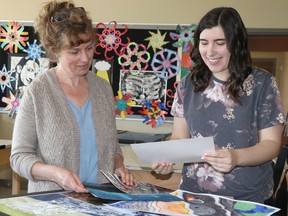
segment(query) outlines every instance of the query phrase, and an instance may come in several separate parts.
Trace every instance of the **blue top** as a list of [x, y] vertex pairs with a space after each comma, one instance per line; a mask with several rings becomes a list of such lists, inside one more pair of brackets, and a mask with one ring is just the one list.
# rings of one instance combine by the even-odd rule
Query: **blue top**
[[[275, 78], [269, 73], [259, 68], [254, 68], [252, 72], [244, 81], [241, 93], [241, 99], [242, 105], [237, 104], [229, 97], [227, 88], [222, 81], [215, 78], [211, 79], [209, 85], [203, 92], [194, 92], [194, 86], [191, 80], [191, 73], [184, 78], [178, 85], [171, 112], [174, 116], [186, 118], [192, 138], [213, 136], [216, 149], [237, 149], [250, 147], [258, 143], [258, 131], [272, 126], [282, 124], [284, 120], [280, 95]], [[183, 178], [179, 189], [181, 189], [197, 193], [213, 193], [218, 195], [231, 196], [237, 199], [262, 202], [270, 197], [273, 192], [273, 175], [271, 161], [270, 161], [257, 166], [235, 167], [230, 173], [222, 173], [215, 171], [208, 163], [185, 163], [183, 169]]]
[[95, 128], [93, 123], [92, 114], [92, 103], [90, 97], [85, 104], [79, 109], [73, 102], [68, 99], [69, 104], [74, 114], [79, 127], [80, 133], [80, 166], [79, 175], [82, 182], [87, 183], [97, 183], [98, 159], [98, 152], [97, 145]]

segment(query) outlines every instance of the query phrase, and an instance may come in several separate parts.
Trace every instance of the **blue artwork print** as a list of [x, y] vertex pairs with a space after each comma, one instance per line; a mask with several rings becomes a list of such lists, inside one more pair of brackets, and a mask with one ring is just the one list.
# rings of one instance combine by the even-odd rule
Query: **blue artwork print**
[[176, 215], [211, 216], [270, 216], [279, 211], [280, 209], [270, 206], [259, 203], [232, 199], [225, 197], [209, 194], [192, 193], [187, 191], [177, 190], [169, 194], [177, 197], [181, 199], [180, 201], [171, 201], [167, 202], [161, 201], [122, 201], [114, 203], [108, 204], [116, 208], [129, 209], [135, 211], [144, 211], [146, 212], [164, 215]]

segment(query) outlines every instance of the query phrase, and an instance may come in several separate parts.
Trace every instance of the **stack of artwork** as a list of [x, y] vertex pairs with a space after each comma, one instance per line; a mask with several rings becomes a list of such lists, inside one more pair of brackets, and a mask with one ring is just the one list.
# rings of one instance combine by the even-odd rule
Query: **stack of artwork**
[[103, 173], [113, 185], [108, 184], [96, 185], [85, 185], [91, 193], [79, 193], [68, 191], [63, 191], [38, 194], [30, 194], [26, 195], [0, 199], [0, 214], [3, 213], [11, 215], [51, 215], [55, 216], [60, 215], [94, 215], [129, 216], [136, 215], [140, 216], [163, 215], [181, 215], [200, 216], [204, 215], [215, 216], [269, 216], [276, 213], [281, 209], [258, 203], [239, 200], [235, 200], [231, 198], [209, 194], [201, 194], [193, 193], [181, 190], [172, 191], [168, 189], [162, 188], [146, 183], [140, 182], [139, 186], [132, 188], [125, 187], [120, 182], [119, 177], [103, 171]]

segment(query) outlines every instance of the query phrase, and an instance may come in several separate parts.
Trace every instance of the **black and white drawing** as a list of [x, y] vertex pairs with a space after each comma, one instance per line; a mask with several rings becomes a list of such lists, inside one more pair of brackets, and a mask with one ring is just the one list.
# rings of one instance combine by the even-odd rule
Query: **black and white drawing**
[[36, 59], [34, 62], [32, 59], [26, 58], [28, 56], [21, 54], [10, 54], [9, 57], [9, 69], [11, 70], [15, 70], [15, 77], [16, 79], [12, 89], [17, 90], [21, 88], [21, 87], [29, 85], [40, 73], [47, 71], [50, 67], [50, 63], [49, 58], [42, 58]]
[[144, 103], [142, 102], [148, 101], [153, 99], [157, 101], [162, 101], [160, 102], [166, 103], [166, 97], [167, 81], [156, 76], [154, 72], [152, 71], [143, 71], [137, 74], [127, 73], [121, 71], [120, 74], [119, 88], [121, 89], [123, 96], [124, 94], [128, 94], [132, 95], [130, 97], [131, 101], [135, 101], [136, 103], [135, 107], [136, 106], [140, 106]]

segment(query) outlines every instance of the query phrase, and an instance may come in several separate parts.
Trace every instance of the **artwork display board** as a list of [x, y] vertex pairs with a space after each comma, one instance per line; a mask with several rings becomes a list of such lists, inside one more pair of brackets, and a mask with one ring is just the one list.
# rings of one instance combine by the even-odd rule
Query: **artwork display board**
[[[183, 59], [184, 54], [190, 52], [192, 45], [192, 37], [190, 33], [195, 29], [188, 26], [152, 24], [121, 24], [113, 21], [108, 24], [100, 22], [94, 24], [98, 41], [92, 63], [91, 70], [101, 77], [107, 80], [112, 86], [115, 98], [129, 98], [130, 103], [127, 110], [121, 108], [116, 113], [118, 118], [125, 117], [135, 119], [139, 119], [152, 103], [158, 108], [161, 106], [162, 116], [164, 112], [167, 118], [171, 117], [170, 111], [174, 96], [177, 81], [183, 74], [183, 70], [192, 65], [191, 61], [187, 63], [187, 57]], [[33, 23], [21, 23], [16, 21], [0, 22], [0, 111], [7, 110], [7, 103], [16, 92], [23, 86], [27, 86], [36, 77], [42, 72], [44, 72], [54, 65], [45, 55], [44, 51], [33, 28]], [[120, 107], [116, 105], [116, 110]]]
[[15, 95], [17, 91], [23, 87], [28, 85], [42, 72], [44, 72], [50, 68], [50, 60], [45, 56], [45, 52], [39, 43], [37, 36], [34, 32], [33, 28], [32, 23], [20, 23], [15, 21], [3, 22], [0, 21], [0, 91], [0, 111], [3, 111], [7, 105], [3, 100], [3, 97], [11, 98], [11, 94]]
[[[177, 30], [177, 25], [152, 25], [130, 24], [119, 24], [113, 22], [108, 25], [101, 23], [97, 24], [97, 32], [100, 42], [96, 48], [97, 55], [95, 55], [96, 61], [102, 61], [107, 63], [107, 65], [111, 65], [108, 77], [112, 83], [114, 95], [117, 95], [119, 90], [123, 94], [130, 94], [130, 100], [135, 102], [131, 107], [132, 115], [126, 115], [126, 118], [133, 119], [141, 119], [141, 115], [139, 112], [142, 108], [143, 103], [153, 99], [159, 101], [165, 105], [167, 113], [166, 117], [171, 117], [170, 110], [173, 101], [173, 97], [175, 90], [175, 85], [177, 78], [177, 74], [181, 73], [181, 54], [178, 46], [174, 44], [179, 40], [172, 39], [170, 35], [176, 34]], [[112, 35], [116, 35], [110, 40], [114, 41], [112, 46], [107, 45], [108, 38]]]

